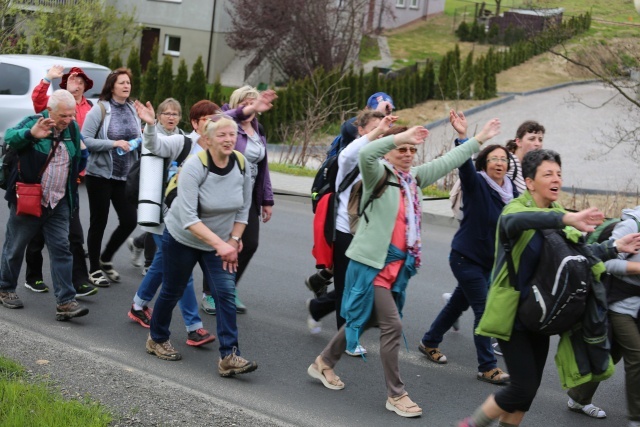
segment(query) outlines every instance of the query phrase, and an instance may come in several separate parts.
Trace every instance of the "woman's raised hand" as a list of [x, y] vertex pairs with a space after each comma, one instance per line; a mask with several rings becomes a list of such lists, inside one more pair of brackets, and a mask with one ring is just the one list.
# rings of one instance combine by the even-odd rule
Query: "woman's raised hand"
[[273, 90], [266, 90], [260, 94], [260, 95], [252, 105], [254, 112], [258, 113], [263, 112], [270, 110], [273, 106], [272, 102], [277, 98], [276, 92]]
[[451, 124], [454, 129], [458, 134], [460, 139], [465, 139], [468, 127], [467, 120], [462, 111], [456, 113], [452, 108], [450, 111], [449, 118]]
[[500, 133], [501, 128], [501, 124], [499, 119], [495, 118], [486, 123], [483, 127], [481, 131], [475, 136], [476, 140], [481, 144], [482, 144]]
[[152, 105], [149, 101], [144, 106], [139, 100], [134, 101], [134, 106], [139, 117], [146, 123], [152, 125], [155, 123], [155, 114], [154, 109]]
[[429, 135], [429, 131], [422, 126], [414, 126], [403, 132], [399, 134], [395, 135], [394, 142], [395, 145], [398, 146], [405, 144], [419, 145], [425, 142], [425, 140]]

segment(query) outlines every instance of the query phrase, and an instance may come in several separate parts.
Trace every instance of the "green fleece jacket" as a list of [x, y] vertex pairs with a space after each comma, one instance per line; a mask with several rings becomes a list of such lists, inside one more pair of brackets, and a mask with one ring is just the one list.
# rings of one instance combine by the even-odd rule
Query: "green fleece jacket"
[[[383, 269], [399, 208], [400, 192], [400, 187], [388, 186], [384, 193], [370, 204], [365, 211], [368, 221], [364, 221], [364, 216], [359, 222], [357, 231], [346, 253], [349, 258], [369, 266], [379, 269]], [[360, 150], [359, 159], [359, 168], [362, 176], [363, 190], [361, 201], [361, 207], [370, 197], [376, 185], [385, 173], [384, 168], [391, 170], [390, 181], [399, 182], [397, 177], [389, 167], [379, 160], [395, 147], [394, 136], [388, 136], [378, 140], [370, 142]], [[411, 168], [411, 174], [415, 177], [420, 188], [426, 187], [461, 165], [474, 153], [479, 151], [480, 144], [475, 138], [471, 139], [442, 156], [424, 164]]]

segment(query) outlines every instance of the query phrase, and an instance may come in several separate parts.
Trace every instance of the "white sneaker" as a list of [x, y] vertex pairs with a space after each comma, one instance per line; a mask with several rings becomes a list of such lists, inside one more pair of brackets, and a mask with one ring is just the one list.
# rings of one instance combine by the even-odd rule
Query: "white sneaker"
[[[307, 326], [309, 330], [309, 332], [313, 335], [318, 334], [322, 331], [322, 326], [321, 322], [317, 321], [309, 314], [307, 318]], [[306, 302], [307, 311], [309, 312], [310, 310], [310, 305], [311, 299], [308, 299]]]
[[[570, 410], [575, 412], [582, 413], [590, 417], [599, 419], [606, 418], [606, 415], [605, 411], [598, 407], [597, 407], [592, 404], [582, 405], [570, 398], [568, 399], [567, 405]], [[632, 423], [629, 425], [633, 427]]]
[[[452, 293], [443, 293], [442, 296], [442, 300], [443, 298], [444, 305], [448, 304], [449, 300], [451, 299]], [[455, 332], [459, 331], [460, 327], [459, 322], [459, 318], [457, 318], [453, 324], [452, 327]]]
[[503, 354], [500, 348], [499, 344], [495, 338], [491, 338], [491, 344], [495, 355], [498, 356], [503, 356]]
[[140, 248], [136, 247], [134, 243], [134, 239], [130, 237], [126, 242], [127, 246], [131, 253], [131, 262], [133, 266], [138, 267], [143, 267], [143, 258], [144, 248]]
[[363, 347], [364, 346], [358, 345], [353, 352], [349, 351], [348, 349], [346, 350], [345, 351], [346, 354], [350, 356], [357, 357], [362, 355], [367, 354], [367, 350]]

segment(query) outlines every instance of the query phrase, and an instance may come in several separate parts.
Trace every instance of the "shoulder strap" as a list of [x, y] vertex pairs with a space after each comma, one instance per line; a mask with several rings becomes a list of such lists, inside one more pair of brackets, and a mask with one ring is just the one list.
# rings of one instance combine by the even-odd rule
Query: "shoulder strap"
[[233, 150], [236, 156], [236, 159], [238, 163], [241, 172], [244, 176], [245, 170], [245, 159], [244, 155], [240, 152], [236, 150]]
[[106, 115], [106, 109], [103, 103], [99, 101], [98, 104], [100, 108], [101, 112], [101, 120], [98, 127], [97, 128], [94, 138], [97, 138], [100, 131], [104, 123], [104, 122]]
[[94, 105], [92, 101], [87, 98], [87, 100], [86, 98], [88, 104], [93, 107], [93, 105]]
[[351, 171], [345, 176], [337, 190], [338, 193], [344, 192], [355, 180], [359, 174], [359, 167], [357, 164], [352, 171]]
[[387, 186], [401, 187], [399, 183], [388, 180], [391, 173], [386, 167], [384, 169], [385, 173], [381, 178], [376, 184], [374, 188], [367, 201], [362, 208], [358, 213], [358, 216], [364, 216], [366, 221], [368, 222], [368, 218], [365, 212], [366, 208], [376, 199], [380, 197], [384, 192]]
[[515, 269], [512, 256], [512, 248], [510, 240], [506, 235], [505, 231], [500, 227], [500, 223], [498, 223], [500, 241], [503, 247], [507, 264], [509, 280], [514, 289], [519, 290], [517, 279], [517, 275]]
[[181, 165], [188, 156], [190, 154], [192, 146], [192, 140], [187, 135], [183, 135], [184, 141], [183, 148], [179, 155], [178, 156], [175, 161], [176, 161], [178, 165]]

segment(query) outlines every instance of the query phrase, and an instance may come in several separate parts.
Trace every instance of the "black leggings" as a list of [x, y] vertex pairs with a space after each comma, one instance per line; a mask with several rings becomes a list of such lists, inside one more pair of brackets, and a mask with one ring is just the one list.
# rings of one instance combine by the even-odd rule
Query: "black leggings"
[[527, 412], [530, 408], [540, 385], [548, 353], [550, 337], [526, 331], [520, 331], [513, 329], [510, 341], [505, 341], [498, 339], [499, 344], [504, 356], [510, 378], [510, 383], [495, 393], [495, 401], [501, 409], [510, 413], [517, 411]]
[[[85, 181], [88, 195], [90, 214], [90, 224], [87, 237], [87, 244], [89, 255], [90, 271], [93, 272], [100, 269], [100, 261], [109, 262], [117, 250], [135, 229], [137, 225], [137, 213], [136, 206], [128, 201], [125, 196], [125, 190], [126, 182], [86, 175]], [[111, 202], [118, 216], [119, 223], [101, 254], [102, 241], [108, 221], [109, 212]]]

